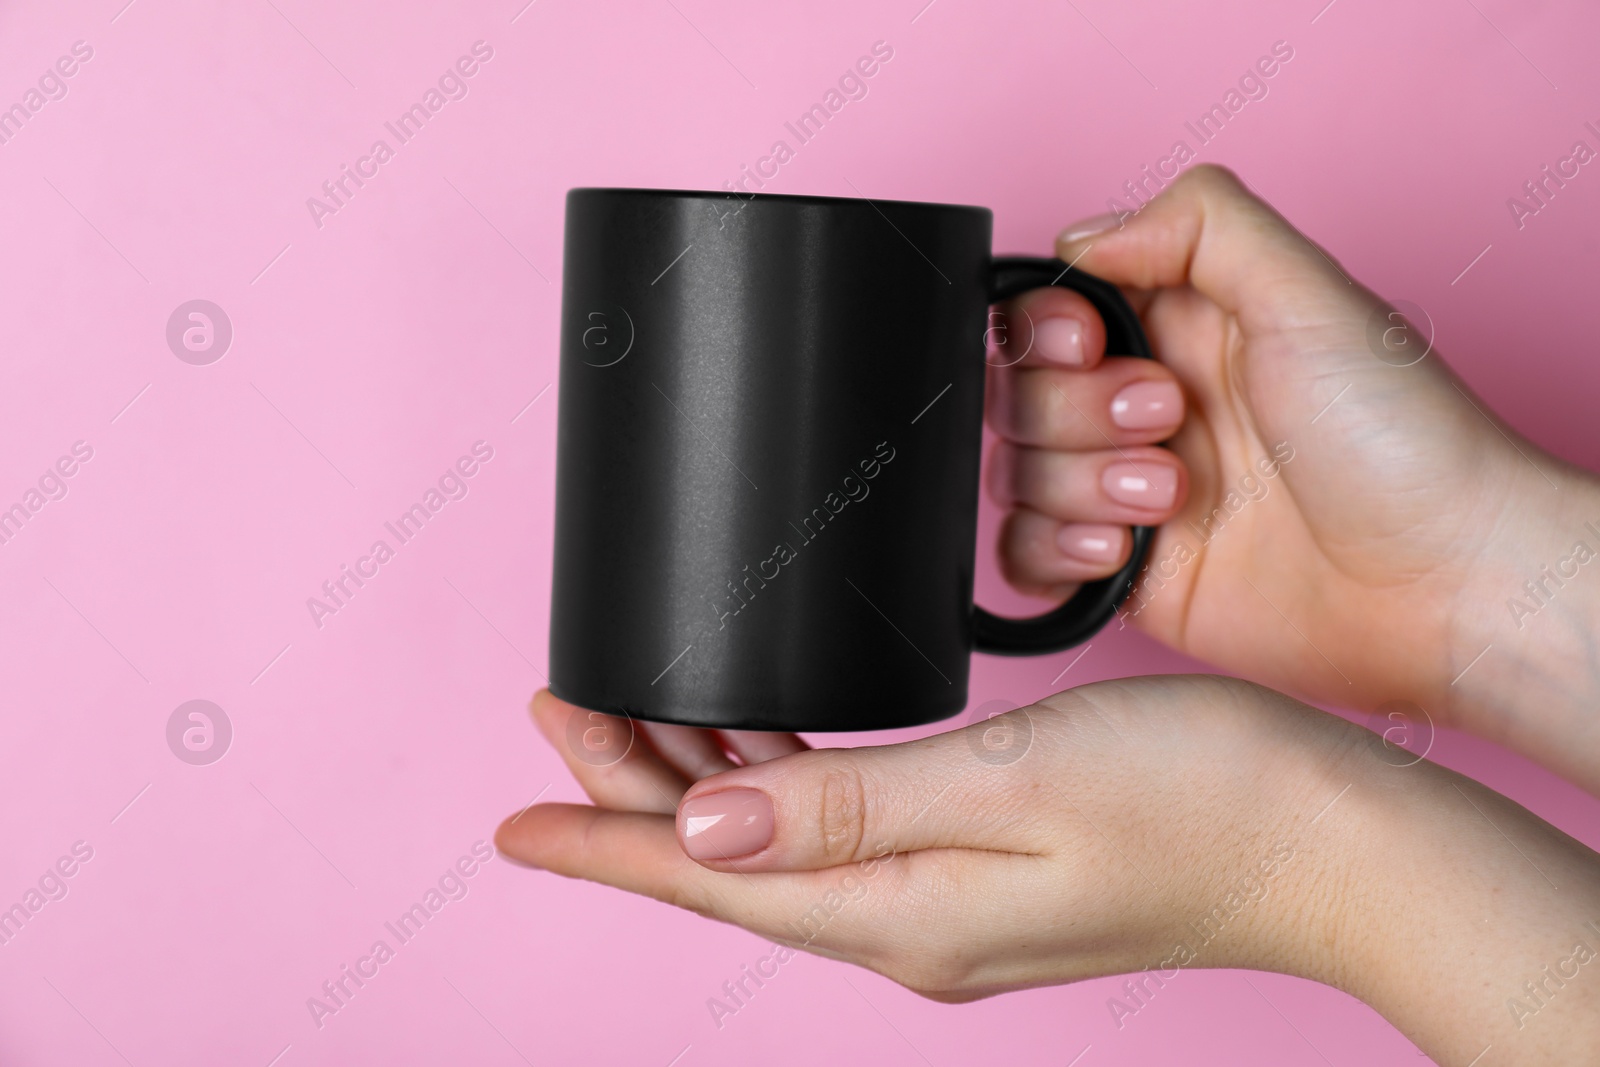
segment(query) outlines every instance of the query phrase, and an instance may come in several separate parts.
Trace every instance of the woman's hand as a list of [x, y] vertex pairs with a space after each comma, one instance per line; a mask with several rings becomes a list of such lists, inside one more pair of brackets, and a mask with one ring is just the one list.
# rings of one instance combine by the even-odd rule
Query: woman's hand
[[[496, 837], [505, 856], [561, 874], [603, 882], [748, 928], [778, 944], [864, 965], [939, 1001], [964, 1001], [1008, 990], [1117, 973], [1138, 973], [1123, 1009], [1130, 1015], [1184, 968], [1229, 966], [1273, 970], [1331, 983], [1367, 1000], [1442, 1063], [1466, 1064], [1492, 1044], [1497, 1064], [1570, 1062], [1600, 1046], [1600, 971], [1534, 1003], [1521, 986], [1572, 955], [1575, 940], [1600, 949], [1600, 878], [1595, 855], [1522, 809], [1431, 763], [1395, 768], [1375, 735], [1267, 690], [1231, 679], [1172, 676], [1096, 683], [962, 730], [886, 747], [810, 751], [789, 735], [725, 735], [721, 741], [750, 765], [733, 766], [716, 734], [601, 717], [539, 693], [533, 715], [599, 807], [544, 803], [506, 819]], [[1520, 1019], [1508, 998], [1527, 1001]]]
[[[1197, 165], [1132, 218], [1108, 216], [1068, 229], [1056, 247], [1060, 258], [1123, 287], [1138, 308], [1160, 362], [1104, 357], [1104, 327], [1085, 299], [1062, 289], [1036, 290], [1008, 304], [998, 363], [1025, 349], [1016, 366], [991, 370], [989, 422], [1003, 439], [991, 457], [987, 485], [1010, 514], [1000, 547], [1003, 570], [1018, 588], [1062, 599], [1078, 581], [1114, 573], [1128, 556], [1127, 523], [1163, 524], [1124, 617], [1175, 648], [1265, 683], [1349, 707], [1413, 700], [1439, 718], [1509, 743], [1590, 788], [1600, 787], [1600, 732], [1588, 726], [1600, 697], [1600, 564], [1574, 560], [1576, 541], [1600, 561], [1600, 495], [1594, 478], [1551, 457], [1493, 418], [1413, 329], [1224, 169]], [[1546, 565], [1566, 576], [1552, 581], [1539, 573]]]

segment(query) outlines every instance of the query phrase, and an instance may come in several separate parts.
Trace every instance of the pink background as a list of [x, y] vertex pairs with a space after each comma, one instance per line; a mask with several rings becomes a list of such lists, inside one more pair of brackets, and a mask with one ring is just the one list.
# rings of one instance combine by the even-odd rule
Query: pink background
[[[492, 863], [320, 1030], [305, 1003], [505, 815], [531, 800], [582, 796], [522, 710], [545, 665], [552, 515], [557, 321], [564, 190], [586, 184], [716, 188], [753, 162], [877, 40], [895, 58], [768, 186], [771, 191], [980, 203], [995, 208], [998, 249], [1034, 253], [1155, 160], [1277, 40], [1295, 56], [1199, 158], [1228, 163], [1371, 286], [1426, 308], [1449, 359], [1515, 425], [1566, 458], [1597, 466], [1600, 171], [1589, 167], [1519, 232], [1504, 201], [1600, 120], [1599, 10], [1579, 3], [1335, 0], [1155, 4], [862, 0], [748, 5], [719, 0], [428, 4], [37, 0], [0, 9], [0, 103], [10, 104], [79, 39], [94, 55], [0, 152], [0, 505], [9, 506], [80, 439], [94, 456], [0, 553], [0, 669], [5, 697], [0, 905], [10, 905], [80, 839], [94, 856], [0, 953], [0, 1061], [6, 1064], [472, 1062], [703, 1064], [842, 1062], [1416, 1064], [1418, 1052], [1374, 1013], [1338, 992], [1270, 975], [1188, 971], [1119, 1031], [1106, 1008], [1113, 979], [951, 1007], [927, 1003], [875, 976], [816, 958], [797, 959], [719, 1031], [704, 1002], [766, 949], [756, 936], [607, 889]], [[319, 630], [304, 603], [480, 439], [495, 455], [442, 514]], [[478, 39], [495, 51], [455, 100], [319, 229], [305, 204]], [[1444, 735], [1433, 753], [1595, 844], [1600, 803], [1491, 745]], [[195, 297], [219, 303], [235, 327], [230, 351], [208, 367], [177, 360], [163, 334], [173, 308]], [[1193, 667], [1133, 633], [1103, 634], [1060, 684]], [[168, 716], [192, 698], [220, 704], [235, 730], [225, 759], [191, 767], [166, 746]], [[1042, 697], [1074, 654], [1029, 661], [978, 659], [972, 701]], [[991, 559], [995, 515], [985, 511], [980, 593], [1006, 608]]]

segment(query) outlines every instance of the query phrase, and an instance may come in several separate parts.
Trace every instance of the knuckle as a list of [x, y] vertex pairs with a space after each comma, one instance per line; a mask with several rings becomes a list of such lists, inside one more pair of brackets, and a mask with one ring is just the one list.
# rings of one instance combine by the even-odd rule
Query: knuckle
[[1236, 191], [1242, 188], [1242, 183], [1234, 171], [1220, 164], [1210, 162], [1195, 165], [1180, 179], [1203, 188], [1227, 191]]
[[832, 864], [847, 862], [856, 857], [866, 836], [867, 803], [865, 785], [859, 771], [851, 766], [829, 769], [822, 779], [819, 809], [818, 839], [823, 857]]

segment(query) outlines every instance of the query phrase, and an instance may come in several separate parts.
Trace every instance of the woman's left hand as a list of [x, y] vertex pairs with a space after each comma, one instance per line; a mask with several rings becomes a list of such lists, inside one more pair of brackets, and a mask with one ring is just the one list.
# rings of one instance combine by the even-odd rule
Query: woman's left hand
[[[1600, 909], [1600, 870], [1594, 854], [1515, 805], [1457, 774], [1386, 748], [1377, 735], [1256, 685], [1214, 676], [1162, 676], [1095, 683], [960, 730], [883, 747], [810, 751], [792, 735], [726, 734], [615, 719], [577, 709], [541, 691], [532, 713], [598, 807], [545, 803], [506, 819], [496, 837], [506, 857], [565, 875], [599, 881], [745, 927], [777, 943], [866, 966], [928, 997], [947, 1002], [1110, 974], [1150, 971], [1135, 980], [1147, 994], [1185, 967], [1243, 967], [1294, 974], [1335, 985], [1368, 1001], [1442, 1062], [1467, 1062], [1487, 1044], [1555, 1059], [1580, 1018], [1590, 1040], [1600, 1031], [1600, 984], [1543, 1010], [1540, 1036], [1508, 1031], [1505, 1003], [1532, 939], [1571, 954], [1570, 930]], [[1440, 974], [1427, 963], [1454, 945], [1470, 948]], [[610, 748], [567, 742], [602, 730]], [[1507, 858], [1504, 832], [1529, 859]]]

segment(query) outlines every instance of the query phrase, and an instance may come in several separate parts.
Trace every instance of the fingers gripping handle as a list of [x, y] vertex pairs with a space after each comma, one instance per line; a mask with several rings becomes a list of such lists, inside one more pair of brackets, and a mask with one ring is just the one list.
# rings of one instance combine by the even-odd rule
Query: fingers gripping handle
[[[1115, 576], [1084, 583], [1068, 601], [1050, 612], [1032, 618], [1016, 619], [994, 615], [981, 607], [975, 607], [974, 642], [977, 651], [994, 654], [1021, 655], [1056, 652], [1081, 644], [1108, 623], [1131, 591], [1146, 558], [1155, 530], [1151, 527], [1133, 527], [1130, 560]], [[1054, 258], [1004, 257], [992, 261], [990, 301], [999, 303], [1032, 289], [1053, 285], [1073, 290], [1088, 298], [1105, 321], [1108, 353], [1154, 358], [1136, 313], [1116, 287]]]

